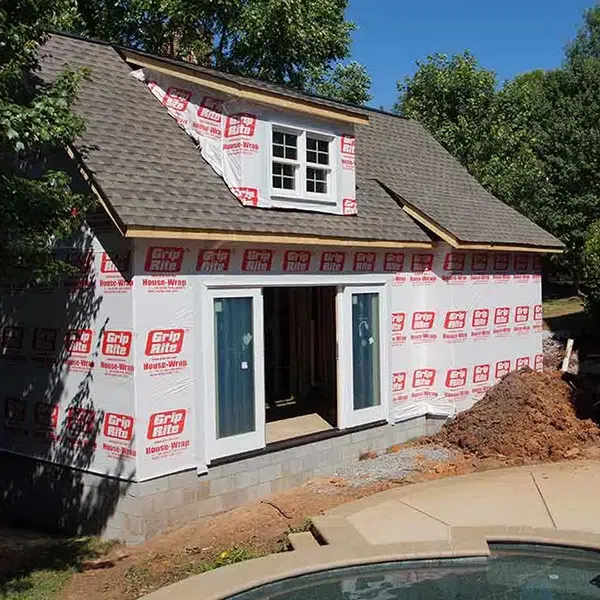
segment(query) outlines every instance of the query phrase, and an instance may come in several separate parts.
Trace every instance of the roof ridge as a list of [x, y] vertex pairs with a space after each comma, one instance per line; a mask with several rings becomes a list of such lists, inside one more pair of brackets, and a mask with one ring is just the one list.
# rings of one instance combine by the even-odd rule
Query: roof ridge
[[230, 72], [210, 66], [200, 65], [183, 60], [152, 53], [133, 47], [117, 44], [96, 38], [92, 38], [69, 32], [51, 30], [49, 34], [53, 35], [111, 47], [123, 58], [119, 51], [129, 51], [144, 56], [189, 67], [198, 70], [202, 70], [213, 73], [215, 77], [229, 76], [247, 80], [249, 84], [253, 83], [272, 86], [280, 89], [282, 93], [288, 93], [297, 94], [313, 100], [330, 102], [349, 109], [371, 112], [409, 121], [412, 119], [381, 108], [357, 104], [334, 98], [312, 93], [279, 83], [274, 83], [255, 77]]

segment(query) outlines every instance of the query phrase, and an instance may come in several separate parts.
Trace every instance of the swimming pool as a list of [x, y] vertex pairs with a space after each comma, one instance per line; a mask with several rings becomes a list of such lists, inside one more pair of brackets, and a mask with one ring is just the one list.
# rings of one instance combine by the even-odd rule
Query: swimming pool
[[501, 599], [544, 600], [600, 599], [600, 552], [551, 546], [490, 544], [491, 555], [485, 558], [406, 561], [337, 569], [286, 579], [232, 596], [227, 600], [438, 600], [444, 599], [463, 600]]

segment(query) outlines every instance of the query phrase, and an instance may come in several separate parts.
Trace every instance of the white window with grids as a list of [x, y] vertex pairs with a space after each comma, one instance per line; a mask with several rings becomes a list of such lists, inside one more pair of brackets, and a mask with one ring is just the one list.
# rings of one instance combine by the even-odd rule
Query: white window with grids
[[333, 155], [333, 137], [313, 132], [295, 129], [273, 125], [271, 140], [271, 193], [274, 198], [290, 198], [317, 203], [335, 204], [334, 179], [332, 175]]

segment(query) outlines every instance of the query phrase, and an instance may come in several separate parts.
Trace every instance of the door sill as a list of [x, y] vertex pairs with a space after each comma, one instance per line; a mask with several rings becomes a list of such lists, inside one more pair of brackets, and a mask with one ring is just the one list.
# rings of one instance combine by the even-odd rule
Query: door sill
[[228, 456], [212, 460], [209, 465], [209, 468], [259, 456], [320, 441], [332, 438], [348, 435], [356, 432], [363, 431], [387, 425], [388, 421], [386, 419], [341, 430], [334, 428], [328, 430], [271, 443], [262, 448], [247, 452]]

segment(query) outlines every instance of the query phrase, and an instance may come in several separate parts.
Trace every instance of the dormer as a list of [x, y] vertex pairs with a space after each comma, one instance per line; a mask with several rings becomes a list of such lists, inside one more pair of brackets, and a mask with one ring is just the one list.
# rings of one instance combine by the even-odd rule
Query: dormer
[[198, 144], [203, 157], [223, 179], [232, 192], [244, 206], [319, 212], [343, 215], [357, 215], [355, 167], [355, 124], [368, 124], [367, 113], [359, 108], [310, 97], [292, 90], [191, 65], [172, 67], [132, 51], [126, 51], [128, 63], [140, 67], [131, 74], [142, 82], [178, 123]]

